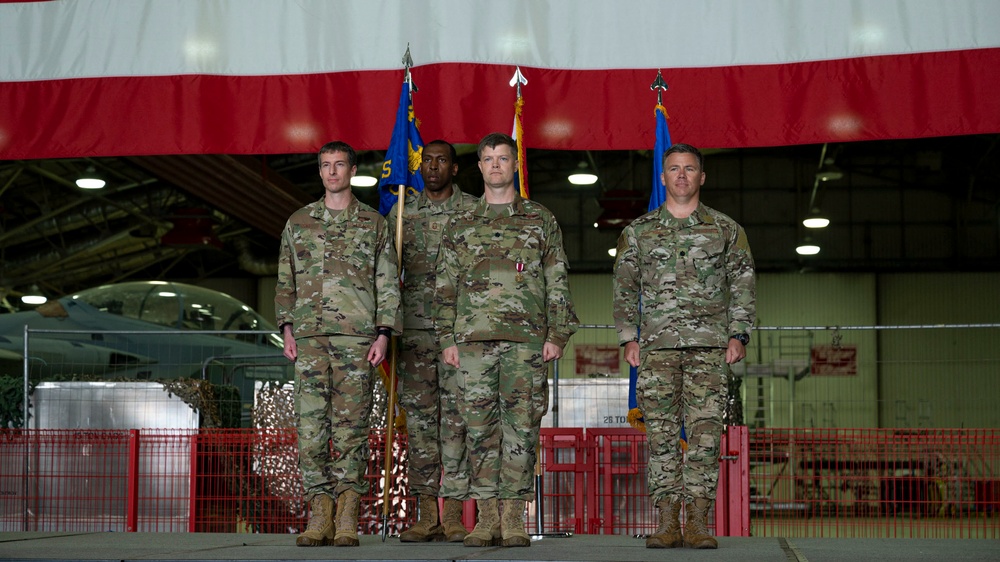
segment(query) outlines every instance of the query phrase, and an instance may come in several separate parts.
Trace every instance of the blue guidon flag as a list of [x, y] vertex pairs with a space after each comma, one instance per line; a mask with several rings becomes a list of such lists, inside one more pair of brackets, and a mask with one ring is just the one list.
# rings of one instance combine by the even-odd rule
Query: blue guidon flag
[[[669, 149], [672, 144], [667, 124], [667, 114], [664, 106], [657, 104], [654, 111], [656, 120], [655, 130], [656, 134], [653, 157], [653, 174], [651, 194], [648, 206], [648, 211], [652, 211], [660, 207], [665, 201], [665, 187], [661, 180], [663, 168], [662, 158], [665, 151]], [[637, 376], [637, 368], [630, 366], [629, 377], [629, 396], [628, 401], [629, 411], [626, 419], [632, 427], [641, 431], [645, 431], [644, 418], [637, 404], [636, 392]], [[687, 448], [686, 437], [683, 425], [682, 426], [681, 440], [683, 450]]]
[[423, 179], [419, 172], [422, 156], [423, 142], [419, 133], [410, 95], [410, 87], [408, 82], [403, 82], [396, 119], [385, 160], [383, 164], [379, 185], [380, 198], [379, 211], [382, 215], [386, 215], [397, 201], [400, 186], [405, 186], [407, 196], [414, 196], [423, 190]]

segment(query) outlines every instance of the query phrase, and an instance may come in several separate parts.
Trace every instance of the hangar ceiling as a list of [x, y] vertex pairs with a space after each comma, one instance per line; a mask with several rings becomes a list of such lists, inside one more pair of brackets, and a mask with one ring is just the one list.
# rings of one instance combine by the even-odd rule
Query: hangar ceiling
[[[20, 304], [17, 297], [37, 285], [50, 299], [101, 284], [130, 280], [163, 279], [198, 283], [204, 279], [271, 276], [275, 271], [279, 232], [290, 212], [321, 196], [315, 154], [255, 156], [201, 155], [81, 158], [0, 162], [0, 295], [7, 310]], [[759, 271], [967, 271], [1000, 270], [1000, 250], [997, 207], [1000, 202], [1000, 135], [705, 151], [707, 179], [701, 201], [732, 216], [746, 227]], [[625, 221], [644, 211], [651, 186], [651, 151], [613, 151], [591, 152], [528, 150], [531, 196], [557, 214], [573, 272], [610, 272], [614, 260], [609, 254]], [[475, 195], [483, 192], [473, 146], [460, 145], [458, 184]], [[810, 203], [833, 221], [828, 228], [810, 233], [800, 225]], [[81, 190], [73, 181], [91, 166], [109, 182], [103, 190]], [[570, 186], [565, 176], [583, 167], [595, 171], [601, 180], [593, 186]], [[359, 172], [380, 169], [383, 152], [359, 153]], [[807, 235], [823, 249], [817, 256], [799, 257], [793, 248]], [[843, 174], [837, 179], [816, 182], [821, 157]], [[360, 199], [377, 207], [376, 188], [354, 188]]]

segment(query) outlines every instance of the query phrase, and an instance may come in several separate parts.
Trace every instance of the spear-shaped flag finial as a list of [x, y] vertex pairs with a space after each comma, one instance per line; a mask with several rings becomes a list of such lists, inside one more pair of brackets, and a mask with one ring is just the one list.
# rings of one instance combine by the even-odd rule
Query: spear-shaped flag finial
[[520, 98], [522, 97], [521, 88], [522, 85], [527, 85], [528, 81], [521, 72], [519, 66], [515, 68], [515, 72], [510, 81], [509, 86], [514, 87], [516, 83], [517, 93], [517, 97]]
[[405, 81], [409, 86], [410, 94], [419, 90], [413, 83], [410, 69], [414, 64], [410, 52], [410, 47], [408, 42], [406, 50], [401, 61], [405, 69]]
[[413, 62], [410, 51], [410, 46], [408, 42], [406, 50], [401, 61], [404, 66], [407, 70], [413, 66]]
[[652, 91], [653, 90], [657, 91], [657, 104], [662, 106], [662, 93], [668, 89], [668, 86], [662, 77], [662, 73], [660, 69], [658, 69], [656, 78], [650, 87]]

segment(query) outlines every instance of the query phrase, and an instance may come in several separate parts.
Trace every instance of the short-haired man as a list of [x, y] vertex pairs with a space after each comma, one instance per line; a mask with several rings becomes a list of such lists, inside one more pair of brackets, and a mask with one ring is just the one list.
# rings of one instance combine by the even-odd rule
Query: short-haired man
[[295, 540], [298, 546], [357, 546], [359, 498], [369, 487], [364, 476], [368, 461], [369, 416], [372, 406], [374, 367], [385, 357], [390, 336], [402, 330], [396, 256], [384, 217], [354, 197], [350, 183], [357, 170], [355, 150], [346, 143], [334, 140], [319, 149], [319, 173], [324, 186], [324, 197], [294, 212], [283, 229], [275, 301], [277, 323], [284, 339], [284, 355], [295, 364], [295, 403], [298, 416], [299, 466], [311, 515], [306, 530]]
[[[403, 297], [403, 333], [399, 358], [399, 402], [406, 412], [409, 451], [407, 472], [410, 492], [418, 497], [418, 522], [400, 535], [401, 542], [422, 542], [442, 539], [452, 542], [462, 542], [469, 531], [462, 525], [463, 501], [469, 497], [469, 470], [465, 439], [465, 425], [457, 407], [458, 374], [456, 369], [440, 360], [440, 349], [434, 331], [432, 312], [435, 289], [435, 267], [442, 235], [451, 217], [472, 207], [478, 199], [460, 190], [452, 181], [459, 170], [454, 146], [441, 139], [424, 144], [420, 170], [425, 188], [418, 197], [407, 199], [404, 206], [402, 235]], [[397, 207], [393, 206], [387, 217], [393, 239], [397, 236]], [[438, 497], [445, 498], [439, 524]]]
[[[662, 183], [667, 191], [663, 206], [634, 220], [619, 237], [614, 275], [614, 315], [626, 362], [639, 369], [636, 396], [644, 418], [649, 444], [648, 482], [650, 496], [659, 509], [659, 527], [646, 541], [647, 548], [670, 548], [674, 547], [717, 548], [717, 542], [707, 531], [707, 513], [715, 496], [729, 365], [744, 359], [755, 316], [754, 266], [746, 234], [733, 219], [700, 203], [700, 190], [706, 179], [701, 152], [687, 144], [675, 144], [663, 154]], [[686, 461], [679, 445], [681, 423], [685, 424], [688, 447]], [[686, 505], [686, 526], [682, 535], [679, 517], [682, 502]]]
[[470, 211], [454, 215], [444, 233], [437, 266], [435, 326], [444, 361], [460, 370], [462, 412], [466, 420], [472, 481], [470, 495], [478, 501], [478, 522], [464, 541], [465, 546], [530, 546], [530, 538], [524, 528], [525, 501], [533, 496], [533, 473], [542, 417], [548, 407], [547, 362], [560, 358], [569, 338], [579, 325], [572, 305], [567, 276], [568, 268], [560, 229], [551, 212], [536, 202], [520, 198], [515, 185], [516, 145], [511, 136], [493, 132], [478, 144], [479, 167], [484, 179], [484, 195]]

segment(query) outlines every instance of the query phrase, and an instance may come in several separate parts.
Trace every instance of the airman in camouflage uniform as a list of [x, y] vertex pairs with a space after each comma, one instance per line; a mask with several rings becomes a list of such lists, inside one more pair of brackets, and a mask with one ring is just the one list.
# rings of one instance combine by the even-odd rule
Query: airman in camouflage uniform
[[295, 398], [298, 417], [299, 466], [312, 514], [305, 532], [295, 540], [298, 546], [316, 546], [332, 543], [338, 546], [357, 546], [359, 498], [369, 488], [364, 476], [368, 459], [368, 419], [371, 408], [375, 366], [385, 357], [390, 335], [401, 330], [400, 305], [396, 256], [385, 219], [377, 211], [355, 199], [349, 182], [356, 172], [356, 154], [348, 144], [337, 141], [326, 144], [319, 152], [319, 172], [325, 188], [324, 198], [295, 212], [287, 222], [282, 235], [275, 303], [277, 323], [284, 338], [284, 355], [296, 365]]
[[[472, 207], [478, 199], [460, 190], [452, 181], [458, 169], [454, 147], [441, 139], [425, 144], [422, 153], [421, 171], [425, 190], [417, 197], [406, 200], [403, 215], [402, 244], [403, 281], [403, 333], [399, 359], [399, 402], [406, 412], [409, 450], [407, 471], [410, 490], [418, 498], [419, 522], [399, 535], [402, 542], [420, 542], [443, 539], [461, 543], [469, 532], [462, 523], [462, 501], [469, 498], [469, 472], [465, 425], [458, 408], [458, 375], [456, 369], [440, 361], [440, 348], [434, 333], [432, 311], [435, 289], [435, 267], [442, 234], [451, 216]], [[397, 239], [397, 206], [387, 216], [393, 240]], [[439, 524], [438, 497], [446, 498]]]
[[552, 214], [542, 206], [519, 196], [514, 184], [516, 144], [508, 135], [494, 133], [486, 136], [479, 145], [479, 167], [484, 176], [485, 193], [472, 210], [453, 216], [443, 235], [437, 266], [437, 291], [434, 311], [436, 331], [445, 362], [460, 369], [462, 413], [466, 418], [472, 479], [470, 495], [478, 500], [478, 522], [464, 542], [468, 546], [488, 546], [499, 542], [505, 546], [530, 546], [523, 520], [525, 500], [532, 497], [534, 467], [541, 419], [547, 409], [547, 362], [558, 359], [578, 324], [570, 297], [561, 231]]
[[[701, 153], [690, 145], [677, 144], [666, 150], [661, 180], [667, 191], [664, 205], [632, 222], [619, 237], [614, 276], [614, 314], [620, 342], [625, 348], [625, 360], [638, 369], [636, 396], [645, 421], [650, 451], [648, 467], [649, 493], [660, 510], [659, 529], [646, 540], [649, 548], [676, 547], [717, 548], [717, 541], [706, 531], [707, 512], [715, 495], [729, 365], [742, 360], [755, 317], [755, 285], [753, 260], [744, 230], [731, 218], [700, 203], [699, 191], [705, 180]], [[678, 445], [682, 420], [686, 425], [688, 448], [686, 460]], [[681, 503], [686, 504], [687, 524], [682, 535], [679, 520]]]

